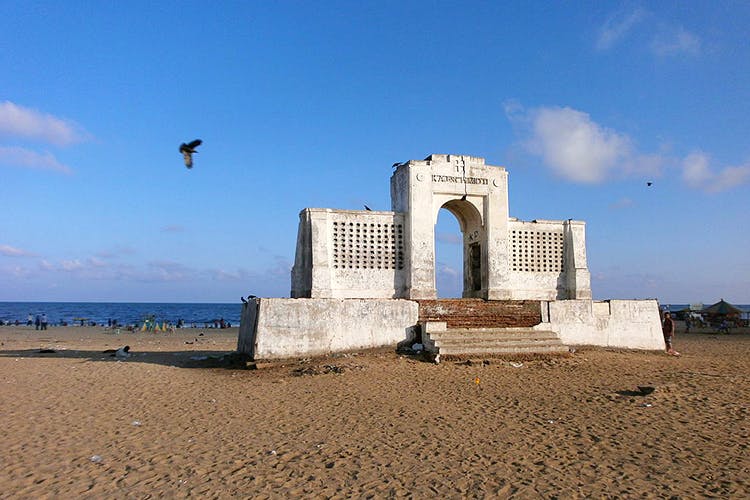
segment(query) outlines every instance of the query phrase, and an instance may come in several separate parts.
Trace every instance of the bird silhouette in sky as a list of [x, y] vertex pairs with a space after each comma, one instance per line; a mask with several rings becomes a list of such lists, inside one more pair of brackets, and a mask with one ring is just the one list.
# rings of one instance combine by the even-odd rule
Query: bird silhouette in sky
[[182, 143], [179, 148], [179, 152], [183, 154], [184, 161], [185, 165], [188, 169], [191, 169], [193, 165], [193, 161], [192, 157], [193, 153], [197, 153], [196, 148], [202, 144], [202, 140], [198, 139], [188, 143]]
[[653, 182], [649, 181], [648, 180], [647, 185], [648, 187], [652, 186]]

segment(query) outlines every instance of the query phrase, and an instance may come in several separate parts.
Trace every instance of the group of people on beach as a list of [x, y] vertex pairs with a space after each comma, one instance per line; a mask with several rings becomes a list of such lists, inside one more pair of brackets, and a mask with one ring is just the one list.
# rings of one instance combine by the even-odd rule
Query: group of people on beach
[[34, 317], [33, 313], [29, 313], [27, 320], [27, 326], [34, 324], [36, 330], [47, 330], [48, 323], [48, 319], [46, 314], [44, 313], [40, 315], [38, 314]]

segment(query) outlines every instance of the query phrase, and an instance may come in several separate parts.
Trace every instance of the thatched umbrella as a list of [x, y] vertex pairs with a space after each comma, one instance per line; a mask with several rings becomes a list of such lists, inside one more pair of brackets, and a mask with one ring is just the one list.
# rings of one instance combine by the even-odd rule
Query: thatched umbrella
[[704, 308], [702, 312], [710, 315], [719, 316], [740, 316], [743, 312], [742, 310], [721, 299], [720, 301], [710, 306]]

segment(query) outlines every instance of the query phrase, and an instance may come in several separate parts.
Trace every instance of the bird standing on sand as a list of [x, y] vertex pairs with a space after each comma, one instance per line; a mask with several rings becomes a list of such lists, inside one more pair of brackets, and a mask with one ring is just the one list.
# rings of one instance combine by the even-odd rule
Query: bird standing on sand
[[183, 154], [184, 161], [185, 165], [188, 169], [191, 169], [193, 165], [192, 154], [197, 152], [195, 148], [202, 144], [202, 140], [198, 139], [188, 143], [182, 143], [179, 148], [179, 152]]

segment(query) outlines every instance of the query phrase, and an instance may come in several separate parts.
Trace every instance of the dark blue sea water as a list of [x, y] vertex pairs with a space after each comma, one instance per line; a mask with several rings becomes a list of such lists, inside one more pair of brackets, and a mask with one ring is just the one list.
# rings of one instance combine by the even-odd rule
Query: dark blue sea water
[[175, 324], [182, 318], [186, 327], [194, 326], [201, 327], [223, 318], [233, 326], [239, 326], [241, 310], [241, 304], [211, 303], [95, 303], [73, 302], [0, 302], [0, 320], [5, 324], [18, 320], [22, 324], [26, 323], [28, 315], [46, 314], [50, 325], [58, 325], [65, 322], [71, 325], [81, 323], [73, 318], [86, 318], [86, 323], [94, 322], [98, 325], [107, 325], [109, 320], [116, 320], [121, 325], [141, 325], [146, 317], [151, 316], [159, 323], [168, 322]]
[[[107, 325], [108, 320], [115, 320], [122, 325], [141, 325], [146, 317], [153, 316], [158, 323], [167, 322], [174, 324], [182, 318], [187, 328], [193, 325], [200, 327], [222, 319], [234, 326], [240, 326], [241, 303], [102, 303], [64, 302], [0, 302], [0, 320], [5, 324], [18, 321], [22, 324], [26, 323], [28, 315], [46, 314], [51, 325], [58, 325], [65, 322], [71, 325], [81, 323], [73, 318], [86, 318], [86, 323], [94, 322], [98, 325]], [[688, 307], [686, 303], [664, 305], [672, 311], [678, 311]], [[738, 308], [746, 311], [745, 316], [750, 312], [750, 305], [736, 304]]]

